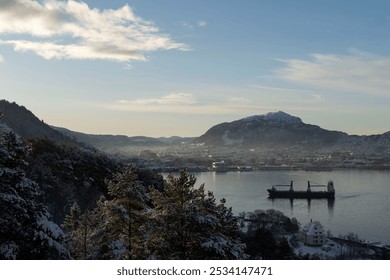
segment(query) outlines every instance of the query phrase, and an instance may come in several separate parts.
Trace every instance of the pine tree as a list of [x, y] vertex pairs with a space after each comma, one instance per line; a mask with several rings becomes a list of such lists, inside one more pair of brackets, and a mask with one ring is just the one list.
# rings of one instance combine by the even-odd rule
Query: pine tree
[[243, 213], [243, 218], [246, 218], [250, 221], [247, 225], [247, 230], [244, 235], [244, 239], [246, 243], [246, 251], [251, 259], [289, 259], [293, 258], [293, 251], [287, 239], [279, 237], [289, 233], [296, 233], [299, 228], [299, 222], [295, 219], [290, 219], [281, 212], [273, 209], [269, 209], [267, 210], [256, 210], [253, 212]]
[[107, 214], [106, 199], [103, 197], [97, 201], [96, 207], [91, 210], [88, 209], [82, 214], [80, 208], [76, 202], [71, 206], [68, 214], [66, 216], [62, 226], [67, 234], [66, 242], [65, 242], [68, 249], [71, 253], [72, 258], [82, 260], [107, 259], [112, 259], [110, 251], [108, 247], [109, 242], [108, 239], [109, 237], [107, 227], [109, 217]]
[[196, 179], [194, 175], [189, 174], [185, 171], [181, 171], [178, 177], [171, 175], [167, 177], [163, 192], [155, 191], [152, 192], [152, 199], [154, 207], [149, 213], [150, 217], [149, 228], [150, 233], [147, 245], [150, 251], [152, 257], [160, 259], [239, 259], [244, 257], [243, 251], [244, 247], [238, 237], [239, 229], [236, 220], [232, 214], [231, 209], [226, 208], [223, 201], [217, 205], [214, 196], [211, 192], [205, 193], [204, 184], [197, 188], [195, 187]]
[[105, 232], [109, 237], [108, 240], [111, 243], [107, 245], [111, 249], [111, 258], [116, 259], [140, 259], [144, 257], [143, 252], [143, 247], [145, 236], [144, 228], [145, 220], [145, 213], [148, 208], [147, 204], [149, 200], [147, 189], [138, 178], [136, 167], [132, 165], [125, 169], [123, 173], [116, 174], [113, 179], [107, 182], [109, 196], [113, 199], [105, 201], [104, 206], [103, 213], [106, 217]]
[[60, 259], [69, 258], [69, 253], [61, 244], [64, 235], [61, 229], [56, 224], [52, 222], [46, 207], [41, 200], [42, 193], [38, 185], [27, 178], [21, 168], [25, 163], [24, 159], [28, 153], [29, 149], [18, 136], [7, 128], [2, 126], [0, 129], [0, 259]]
[[64, 221], [63, 226], [67, 231], [73, 231], [77, 229], [80, 225], [81, 211], [79, 206], [76, 201], [70, 208], [70, 212], [67, 216], [66, 214]]
[[146, 255], [144, 251], [144, 246], [146, 235], [145, 231], [146, 217], [146, 211], [149, 207], [150, 201], [146, 188], [139, 179], [136, 168], [133, 165], [126, 168], [122, 173], [118, 173], [114, 175], [112, 180], [107, 180], [108, 198], [101, 197], [94, 209], [88, 210], [81, 214], [78, 205], [74, 204], [71, 208], [69, 213], [66, 217], [63, 226], [68, 234], [68, 245], [73, 257], [77, 259], [144, 259]]
[[68, 250], [70, 251], [73, 258], [78, 259], [90, 259], [91, 255], [90, 246], [90, 237], [92, 229], [91, 216], [90, 211], [87, 210], [83, 215], [76, 201], [70, 208], [70, 212], [65, 218], [63, 225], [62, 225], [65, 230], [67, 234], [66, 242]]

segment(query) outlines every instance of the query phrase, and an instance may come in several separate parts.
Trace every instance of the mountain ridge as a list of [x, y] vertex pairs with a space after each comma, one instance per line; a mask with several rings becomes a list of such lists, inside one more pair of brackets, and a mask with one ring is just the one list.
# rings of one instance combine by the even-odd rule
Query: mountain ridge
[[0, 100], [0, 112], [4, 112], [3, 122], [23, 138], [36, 137], [48, 137], [63, 142], [85, 147], [92, 146], [109, 154], [128, 156], [136, 156], [145, 150], [162, 151], [166, 153], [188, 153], [186, 146], [201, 144], [210, 147], [242, 150], [243, 149], [261, 148], [272, 150], [279, 149], [288, 150], [292, 153], [297, 150], [307, 150], [315, 153], [321, 150], [338, 151], [347, 151], [363, 153], [390, 153], [390, 132], [365, 136], [351, 135], [344, 132], [324, 129], [316, 125], [304, 123], [300, 118], [281, 111], [245, 117], [231, 122], [224, 122], [213, 126], [199, 137], [180, 137], [176, 136], [155, 138], [143, 136], [137, 136], [131, 137], [123, 135], [98, 135], [75, 132], [65, 128], [50, 126], [37, 118], [34, 114], [23, 106], [19, 106], [15, 102], [11, 103], [5, 100]]
[[52, 126], [53, 128], [70, 137], [78, 141], [81, 141], [89, 144], [96, 148], [109, 154], [131, 156], [137, 155], [144, 150], [157, 150], [166, 149], [171, 146], [184, 142], [191, 142], [194, 138], [173, 136], [171, 137], [162, 137], [156, 138], [144, 136], [131, 136], [121, 135], [99, 134], [88, 134], [80, 132], [77, 132], [64, 128]]
[[65, 143], [80, 146], [84, 146], [83, 144], [75, 140], [52, 128], [42, 120], [40, 120], [29, 110], [25, 107], [9, 101], [2, 99], [4, 100], [0, 100], [0, 110], [3, 114], [2, 123], [6, 125], [10, 128], [21, 137], [25, 139], [29, 138], [38, 137], [46, 137], [51, 138], [61, 143]]

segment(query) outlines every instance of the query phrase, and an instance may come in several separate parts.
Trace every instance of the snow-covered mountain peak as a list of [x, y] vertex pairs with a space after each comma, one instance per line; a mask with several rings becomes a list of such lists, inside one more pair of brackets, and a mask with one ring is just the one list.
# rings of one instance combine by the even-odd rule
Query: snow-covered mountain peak
[[293, 116], [281, 111], [277, 111], [279, 112], [273, 112], [263, 115], [263, 117], [265, 120], [279, 123], [290, 124], [292, 125], [297, 124], [302, 124], [302, 120], [298, 117]]
[[248, 117], [243, 120], [248, 121], [257, 121], [264, 120], [275, 123], [286, 124], [292, 125], [303, 124], [302, 120], [298, 117], [293, 116], [281, 111], [277, 111], [279, 112], [271, 112], [266, 114], [260, 115], [256, 115]]

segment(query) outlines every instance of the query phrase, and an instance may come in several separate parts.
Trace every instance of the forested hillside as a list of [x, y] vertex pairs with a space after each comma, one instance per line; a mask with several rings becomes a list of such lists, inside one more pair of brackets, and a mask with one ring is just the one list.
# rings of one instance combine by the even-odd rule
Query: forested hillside
[[23, 169], [28, 164], [25, 160], [29, 149], [27, 145], [13, 132], [1, 126], [0, 129], [0, 259], [66, 259], [71, 258], [68, 250], [63, 246], [64, 234], [57, 224], [52, 221], [43, 196], [43, 190], [38, 184], [27, 177]]
[[82, 210], [92, 207], [101, 196], [107, 196], [107, 189], [105, 180], [111, 177], [113, 173], [118, 172], [122, 168], [120, 164], [99, 152], [82, 149], [77, 146], [65, 144], [61, 144], [49, 138], [30, 138], [26, 141], [30, 146], [30, 150], [29, 155], [25, 158], [28, 164], [24, 169], [27, 176], [41, 186], [47, 203], [48, 209], [52, 215], [55, 222], [61, 223], [70, 207], [75, 201], [79, 204]]
[[3, 115], [2, 123], [6, 125], [10, 128], [21, 137], [25, 139], [32, 137], [37, 137], [39, 138], [48, 137], [58, 142], [65, 143], [82, 146], [83, 144], [79, 142], [52, 128], [42, 120], [38, 119], [33, 113], [23, 106], [18, 105], [14, 102], [12, 103], [5, 100], [0, 100], [0, 111]]

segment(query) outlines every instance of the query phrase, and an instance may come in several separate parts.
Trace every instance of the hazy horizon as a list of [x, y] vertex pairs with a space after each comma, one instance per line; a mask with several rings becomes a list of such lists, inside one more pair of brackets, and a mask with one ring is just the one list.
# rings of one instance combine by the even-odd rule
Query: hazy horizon
[[[83, 133], [87, 134], [104, 135], [124, 136], [133, 137], [141, 137], [162, 138], [178, 137], [187, 138], [193, 138], [198, 137], [202, 135], [208, 131], [211, 128], [216, 125], [220, 124], [220, 123], [217, 123], [213, 124], [203, 132], [201, 134], [197, 135], [181, 135], [178, 133], [170, 135], [160, 136], [162, 135], [130, 135], [114, 133], [89, 133], [82, 131], [77, 131], [73, 130], [75, 132]], [[373, 134], [351, 134], [344, 131], [339, 130], [337, 131], [348, 133], [346, 134], [352, 135], [367, 136], [379, 134], [383, 134], [389, 132], [390, 132], [390, 130]], [[234, 120], [222, 122], [221, 123], [228, 123], [234, 121], [238, 120], [239, 119], [234, 119]], [[305, 123], [309, 125], [318, 125], [313, 123], [308, 123], [303, 120], [301, 120]], [[331, 130], [333, 129], [328, 129], [324, 127], [320, 127], [327, 130]], [[71, 130], [72, 129], [70, 129], [66, 127], [61, 127], [63, 128]], [[243, 118], [254, 116], [255, 115], [253, 115], [244, 117]], [[49, 124], [49, 125], [54, 126], [56, 125]], [[275, 113], [273, 112], [267, 112], [270, 113]], [[300, 116], [296, 116], [294, 117], [298, 117]]]
[[216, 124], [271, 112], [282, 111], [301, 118], [304, 123], [317, 125], [328, 130], [335, 130], [358, 135], [382, 134], [389, 131], [390, 107], [390, 82], [387, 75], [390, 71], [390, 3], [381, 0], [344, 2], [332, 0], [319, 3], [307, 0], [293, 1], [236, 1], [120, 0], [116, 1], [4, 0], [0, 2], [0, 78], [2, 89], [1, 98], [24, 106], [48, 124], [84, 133], [158, 137], [198, 137]]

